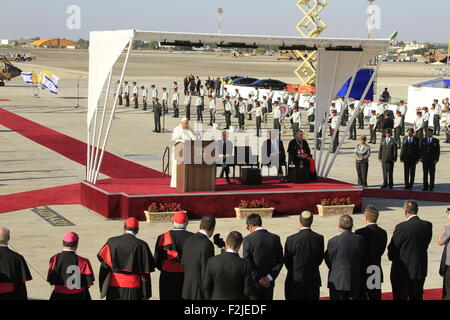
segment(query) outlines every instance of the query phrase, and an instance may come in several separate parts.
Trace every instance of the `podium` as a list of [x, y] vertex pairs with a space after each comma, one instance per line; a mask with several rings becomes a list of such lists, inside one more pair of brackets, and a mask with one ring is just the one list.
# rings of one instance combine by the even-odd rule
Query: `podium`
[[[212, 143], [217, 143], [214, 141], [201, 141], [201, 148], [195, 149], [195, 141], [186, 141], [176, 144], [175, 149], [180, 158], [181, 162], [177, 162], [176, 171], [177, 169], [177, 188], [179, 191], [188, 192], [215, 191], [216, 171], [216, 167], [215, 163], [211, 164], [206, 164], [203, 155], [206, 147], [207, 147]], [[215, 149], [213, 149], [211, 156], [215, 157]], [[201, 161], [194, 161], [197, 160], [201, 159]]]

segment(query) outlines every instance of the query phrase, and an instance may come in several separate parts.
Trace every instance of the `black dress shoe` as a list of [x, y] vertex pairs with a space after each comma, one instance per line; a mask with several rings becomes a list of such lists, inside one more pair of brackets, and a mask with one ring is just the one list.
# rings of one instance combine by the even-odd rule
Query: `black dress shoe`
[[433, 192], [434, 191], [434, 187], [430, 187], [429, 191]]
[[428, 188], [423, 188], [422, 191], [428, 191]]
[[382, 185], [381, 188], [384, 189], [388, 187], [386, 185]]

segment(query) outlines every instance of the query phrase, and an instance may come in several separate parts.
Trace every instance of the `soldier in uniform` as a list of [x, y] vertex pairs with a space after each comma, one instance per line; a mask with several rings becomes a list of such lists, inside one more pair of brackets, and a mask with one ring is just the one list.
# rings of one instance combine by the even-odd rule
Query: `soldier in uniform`
[[155, 86], [156, 85], [151, 85], [152, 93], [152, 102], [153, 112], [155, 111], [156, 101], [157, 98], [158, 100], [159, 93]]
[[143, 110], [147, 110], [147, 106], [148, 90], [143, 86], [141, 86], [142, 93], [143, 105]]
[[376, 110], [371, 110], [371, 116], [369, 122], [370, 139], [369, 143], [376, 144], [376, 131], [377, 121]]
[[[355, 117], [350, 126], [350, 139], [354, 140], [358, 139], [356, 137], [357, 133], [356, 128], [356, 117]], [[355, 107], [353, 103], [351, 105], [350, 103], [348, 114], [350, 119], [353, 119], [353, 117], [355, 113]]]
[[228, 130], [229, 129], [231, 125], [232, 107], [232, 103], [229, 95], [225, 95], [225, 99], [224, 106], [225, 114], [226, 128], [224, 129]]
[[124, 98], [126, 103], [125, 105], [126, 107], [130, 106], [130, 101], [129, 97], [130, 91], [130, 87], [127, 81], [125, 81], [124, 84], [125, 84], [124, 89]]
[[381, 188], [388, 188], [393, 189], [393, 176], [394, 164], [397, 159], [397, 149], [395, 141], [392, 137], [392, 131], [386, 128], [385, 137], [381, 142], [379, 151], [378, 156], [379, 161], [382, 163], [383, 179], [383, 184]]
[[246, 101], [243, 101], [242, 97], [238, 97], [239, 107], [238, 109], [239, 113], [238, 119], [239, 121], [239, 129], [240, 131], [244, 131], [245, 119], [245, 115], [247, 112], [247, 106], [245, 102]]
[[401, 137], [400, 139], [402, 129], [401, 125], [402, 121], [401, 111], [396, 111], [396, 115], [394, 119], [394, 129], [393, 127], [394, 133], [394, 137], [396, 141], [397, 145], [397, 148], [400, 149], [401, 145]]
[[414, 134], [414, 130], [415, 129], [411, 128], [407, 130], [407, 135], [404, 139], [402, 145], [400, 157], [401, 162], [404, 164], [404, 170], [405, 190], [412, 190], [414, 185], [415, 175], [416, 166], [420, 158], [420, 142], [418, 138]]
[[357, 115], [358, 121], [358, 129], [364, 130], [364, 112], [365, 104], [361, 104], [357, 112], [358, 112], [358, 117]]
[[196, 105], [197, 121], [203, 123], [203, 104], [202, 100], [203, 100], [201, 96], [199, 95], [197, 96]]
[[434, 130], [433, 134], [439, 136], [441, 128], [440, 125], [442, 115], [442, 111], [440, 105], [437, 103], [433, 103], [431, 109], [434, 113], [433, 118], [433, 124]]
[[166, 88], [164, 86], [162, 89], [162, 102], [163, 114], [167, 114], [168, 112], [168, 111], [169, 93], [168, 93]]
[[[433, 128], [427, 128], [427, 136], [421, 142], [421, 159], [423, 167], [423, 191], [434, 191], [435, 175], [436, 165], [439, 160], [440, 154], [440, 147], [439, 140], [433, 137]], [[428, 175], [430, 176], [430, 180], [428, 182]]]
[[417, 116], [414, 123], [414, 129], [416, 137], [418, 137], [420, 141], [423, 139], [424, 135], [424, 122], [421, 111], [417, 111]]
[[275, 101], [273, 105], [273, 112], [270, 113], [273, 114], [273, 125], [274, 125], [273, 129], [278, 130], [280, 133], [281, 135], [281, 117], [282, 113], [278, 101]]
[[268, 101], [268, 112], [271, 113], [272, 111], [272, 106], [274, 93], [272, 87], [269, 88], [268, 96], [267, 99], [268, 97], [267, 103]]
[[185, 115], [188, 120], [190, 120], [190, 109], [191, 105], [192, 97], [191, 93], [188, 91], [185, 97], [185, 102], [184, 100], [185, 108]]
[[295, 138], [300, 127], [301, 121], [301, 114], [298, 106], [294, 106], [293, 109], [294, 111], [291, 116], [286, 119], [288, 119], [292, 121], [293, 138]]
[[133, 82], [133, 100], [135, 105], [134, 108], [137, 109], [138, 109], [139, 101], [138, 103], [139, 88], [140, 87], [138, 87], [136, 82]]
[[314, 103], [309, 103], [309, 107], [307, 113], [307, 118], [309, 126], [309, 132], [313, 133], [314, 132], [315, 120], [315, 107]]
[[235, 93], [233, 97], [235, 99], [234, 102], [235, 112], [235, 116], [233, 117], [238, 118], [239, 116], [239, 98], [241, 98], [241, 96], [239, 92], [239, 89], [235, 89]]
[[336, 130], [336, 134], [334, 139], [331, 153], [335, 153], [339, 144], [339, 130], [337, 130], [337, 129], [339, 118], [337, 115], [337, 112], [335, 108], [334, 110], [333, 108], [331, 117], [329, 118], [329, 122], [332, 135], [333, 135]]
[[216, 122], [215, 118], [216, 110], [216, 100], [212, 97], [214, 96], [210, 95], [208, 96], [209, 100], [209, 107], [210, 119], [209, 126], [213, 126], [213, 122], [214, 124]]
[[123, 104], [123, 96], [122, 98], [123, 92], [123, 87], [120, 82], [120, 80], [117, 81], [118, 91], [118, 104], [121, 105]]
[[401, 136], [404, 136], [405, 134], [405, 118], [407, 110], [407, 105], [406, 105], [404, 100], [400, 100], [400, 103], [398, 107], [397, 106], [397, 111], [400, 111], [402, 120], [401, 121], [401, 126], [400, 124], [401, 130]]
[[179, 116], [179, 99], [180, 97], [178, 91], [178, 87], [174, 87], [173, 92], [172, 99], [172, 103], [174, 111], [174, 118], [178, 118]]
[[160, 120], [162, 112], [162, 106], [159, 102], [159, 100], [160, 99], [156, 98], [154, 100], [154, 120], [155, 128], [152, 132], [161, 133], [161, 120]]
[[428, 111], [428, 107], [424, 107], [423, 110], [422, 115], [423, 119], [423, 123], [424, 131], [426, 131], [429, 126], [430, 115]]
[[260, 132], [263, 115], [263, 110], [259, 101], [256, 101], [255, 106], [255, 108], [248, 113], [255, 113], [256, 123], [256, 128], [257, 132], [256, 136], [259, 137], [260, 137]]

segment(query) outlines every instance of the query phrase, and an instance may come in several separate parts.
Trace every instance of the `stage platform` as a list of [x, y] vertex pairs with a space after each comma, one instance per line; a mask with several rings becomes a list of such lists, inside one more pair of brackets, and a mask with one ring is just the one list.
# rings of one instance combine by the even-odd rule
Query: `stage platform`
[[107, 218], [117, 219], [122, 218], [135, 217], [142, 221], [146, 220], [144, 212], [152, 202], [174, 202], [181, 203], [182, 208], [188, 212], [190, 218], [200, 218], [205, 215], [212, 214], [219, 218], [235, 217], [235, 209], [239, 204], [240, 200], [258, 200], [263, 199], [276, 209], [273, 216], [296, 215], [305, 209], [317, 214], [316, 205], [324, 198], [335, 198], [350, 197], [355, 205], [355, 212], [360, 212], [362, 203], [363, 190], [351, 184], [329, 179], [319, 179], [313, 182], [303, 184], [281, 183], [275, 178], [263, 178], [263, 184], [253, 186], [241, 185], [238, 179], [234, 180], [235, 184], [227, 185], [224, 179], [216, 179], [216, 192], [206, 192], [184, 193], [170, 187], [170, 178], [166, 178], [130, 179], [110, 179], [102, 180], [94, 185], [84, 180], [81, 184], [81, 204]]

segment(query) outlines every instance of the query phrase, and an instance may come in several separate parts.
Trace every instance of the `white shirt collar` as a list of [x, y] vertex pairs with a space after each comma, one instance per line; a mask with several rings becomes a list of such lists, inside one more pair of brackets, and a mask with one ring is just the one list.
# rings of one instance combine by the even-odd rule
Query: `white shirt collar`
[[66, 249], [61, 250], [64, 252], [72, 252], [76, 253], [76, 250]]
[[198, 232], [204, 235], [208, 238], [209, 238], [209, 236], [205, 231], [201, 230], [198, 231]]
[[226, 252], [231, 253], [232, 253], [236, 254], [237, 252], [231, 249], [227, 249]]
[[8, 247], [8, 245], [0, 245], [0, 247]]
[[128, 230], [126, 231], [125, 232], [125, 233], [135, 236], [137, 235], [133, 232]]
[[303, 230], [311, 230], [311, 228], [309, 227], [302, 227], [301, 226], [300, 231]]
[[377, 225], [377, 223], [367, 223], [366, 226], [373, 225]]
[[411, 218], [416, 217], [417, 217], [417, 215], [411, 215], [407, 220], [408, 222]]
[[253, 231], [266, 230], [262, 227], [258, 227]]

